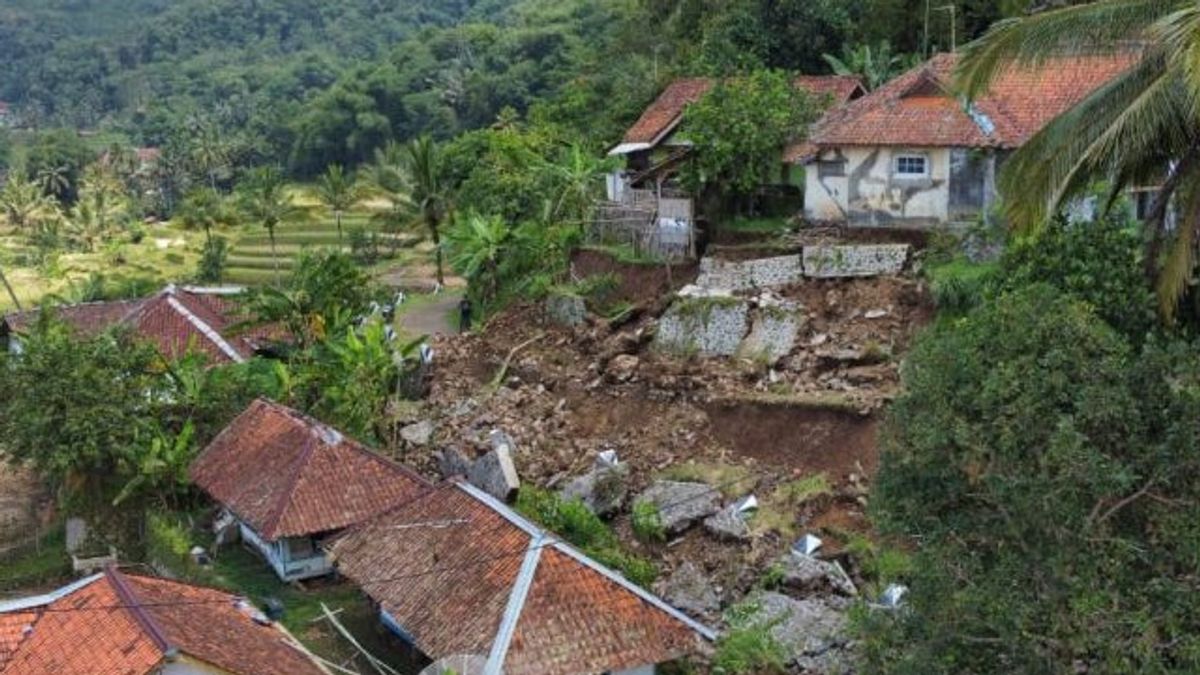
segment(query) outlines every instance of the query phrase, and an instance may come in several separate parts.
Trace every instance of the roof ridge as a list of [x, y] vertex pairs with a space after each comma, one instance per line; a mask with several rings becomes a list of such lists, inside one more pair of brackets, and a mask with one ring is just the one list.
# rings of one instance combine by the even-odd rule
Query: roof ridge
[[137, 596], [118, 570], [114, 567], [110, 566], [105, 569], [104, 575], [108, 580], [121, 601], [133, 616], [136, 622], [164, 656], [168, 655], [173, 648], [163, 631], [139, 603]]
[[526, 603], [534, 582], [547, 535], [542, 533], [530, 539], [522, 564], [514, 581], [505, 610], [489, 653], [484, 675], [497, 675], [501, 672]]
[[285, 512], [292, 502], [301, 476], [305, 467], [318, 448], [324, 445], [317, 439], [310, 437], [310, 441], [294, 461], [284, 485], [286, 489], [270, 517], [266, 519], [261, 535], [271, 541], [276, 538], [268, 533], [276, 531]]
[[245, 357], [239, 352], [214, 328], [210, 324], [199, 317], [189, 308], [185, 306], [173, 292], [165, 292], [164, 296], [168, 305], [187, 320], [191, 324], [206, 338], [216, 346], [236, 363], [241, 363], [245, 361]]

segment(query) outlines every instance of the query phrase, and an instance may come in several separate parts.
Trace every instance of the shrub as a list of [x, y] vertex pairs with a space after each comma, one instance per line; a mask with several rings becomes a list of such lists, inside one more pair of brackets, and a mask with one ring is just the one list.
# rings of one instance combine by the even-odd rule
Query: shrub
[[221, 281], [228, 257], [228, 248], [226, 240], [221, 237], [213, 237], [205, 242], [197, 269], [197, 280], [206, 283], [216, 283]]
[[644, 542], [661, 542], [666, 540], [666, 534], [658, 508], [653, 502], [635, 502], [632, 513], [632, 527], [636, 536]]
[[729, 675], [737, 675], [747, 673], [786, 673], [786, 655], [784, 649], [770, 633], [776, 622], [761, 621], [754, 618], [760, 609], [758, 603], [747, 601], [730, 609], [726, 617], [729, 628], [718, 640], [713, 660], [714, 672]]

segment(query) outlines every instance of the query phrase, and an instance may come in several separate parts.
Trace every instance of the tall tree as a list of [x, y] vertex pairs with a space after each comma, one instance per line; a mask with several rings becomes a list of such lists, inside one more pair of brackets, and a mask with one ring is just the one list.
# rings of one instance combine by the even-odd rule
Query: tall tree
[[346, 172], [340, 164], [330, 164], [319, 178], [317, 186], [317, 195], [323, 204], [330, 209], [333, 214], [337, 228], [339, 241], [342, 241], [342, 219], [345, 212], [352, 208], [358, 202], [359, 196], [353, 174]]
[[302, 220], [308, 214], [302, 205], [296, 204], [284, 181], [282, 174], [277, 167], [267, 166], [252, 170], [244, 183], [241, 199], [243, 209], [250, 220], [260, 223], [268, 232], [276, 286], [282, 283], [276, 244], [276, 229], [281, 225]]
[[[1146, 273], [1156, 280], [1161, 314], [1173, 318], [1193, 271], [1200, 232], [1200, 128], [1195, 123], [1195, 111], [1200, 108], [1200, 73], [1195, 69], [1196, 54], [1200, 54], [1200, 8], [1188, 0], [1099, 0], [999, 22], [981, 39], [965, 48], [957, 79], [968, 97], [980, 96], [1009, 64], [1037, 65], [1058, 54], [1131, 52], [1132, 68], [1045, 126], [1007, 161], [998, 182], [1009, 218], [1015, 228], [1025, 231], [1041, 228], [1052, 213], [1096, 183], [1107, 180], [1115, 194], [1131, 185], [1162, 185], [1147, 219]], [[1179, 219], [1173, 232], [1167, 215], [1172, 204]]]
[[435, 248], [437, 281], [444, 284], [443, 255], [440, 227], [451, 217], [452, 209], [451, 197], [442, 180], [442, 150], [431, 137], [427, 135], [409, 142], [406, 147], [405, 164], [409, 181], [410, 198], [415, 208], [417, 217], [429, 233]]
[[14, 171], [8, 177], [0, 194], [0, 209], [11, 226], [19, 230], [25, 230], [37, 225], [43, 218], [52, 217], [57, 210], [51, 199], [47, 197], [40, 184], [21, 173]]

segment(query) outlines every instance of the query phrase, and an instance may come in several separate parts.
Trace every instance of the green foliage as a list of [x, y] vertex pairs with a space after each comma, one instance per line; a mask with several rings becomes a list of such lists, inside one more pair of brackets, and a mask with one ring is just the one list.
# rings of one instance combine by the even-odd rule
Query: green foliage
[[26, 151], [23, 166], [26, 175], [39, 183], [46, 195], [55, 198], [64, 206], [72, 206], [78, 197], [84, 169], [95, 159], [95, 154], [73, 130], [58, 129], [38, 134], [33, 142]]
[[816, 119], [823, 102], [813, 100], [809, 95], [793, 86], [787, 74], [775, 71], [757, 71], [748, 76], [718, 83], [697, 103], [687, 108], [681, 134], [696, 145], [696, 157], [685, 166], [683, 180], [695, 190], [710, 186], [736, 195], [748, 195], [765, 182], [770, 174], [778, 171], [780, 153], [785, 144], [802, 137], [806, 128]]
[[979, 305], [992, 293], [998, 265], [991, 263], [972, 263], [961, 256], [945, 263], [931, 265], [923, 271], [929, 281], [931, 294], [939, 310], [945, 315], [960, 315]]
[[65, 550], [65, 529], [60, 523], [36, 542], [5, 551], [0, 557], [0, 591], [27, 593], [29, 588], [51, 586], [70, 578], [72, 572], [70, 559]]
[[1093, 307], [1099, 316], [1124, 335], [1139, 342], [1155, 325], [1153, 293], [1143, 274], [1143, 249], [1138, 224], [1128, 221], [1119, 210], [1093, 222], [1070, 223], [1064, 218], [1056, 218], [1037, 234], [1020, 239], [1007, 250], [1001, 260], [1000, 290], [1012, 290], [1036, 283], [1047, 283]]
[[1200, 612], [1186, 602], [1195, 556], [1199, 460], [1193, 450], [1200, 441], [1200, 363], [1191, 344], [1152, 342], [1139, 354], [1081, 302], [1040, 284], [998, 296], [961, 319], [940, 324], [918, 342], [904, 369], [904, 392], [892, 405], [883, 436], [884, 453], [871, 504], [877, 526], [887, 535], [917, 538], [908, 613], [869, 616], [864, 627], [866, 672], [1055, 672], [1083, 666], [1094, 672], [1175, 672], [1200, 668]]
[[726, 619], [729, 627], [718, 639], [713, 660], [714, 672], [729, 675], [736, 675], [756, 673], [786, 673], [787, 659], [784, 649], [772, 635], [771, 630], [776, 623], [756, 619], [760, 606], [752, 599], [732, 607], [727, 613]]
[[666, 534], [658, 508], [653, 502], [635, 502], [632, 511], [631, 523], [635, 536], [645, 542], [662, 542], [666, 540]]
[[545, 528], [558, 535], [601, 563], [619, 570], [632, 582], [642, 586], [649, 586], [657, 576], [658, 570], [652, 562], [623, 551], [613, 531], [579, 500], [564, 500], [555, 493], [525, 485], [519, 492], [515, 507], [521, 513], [539, 523]]
[[222, 279], [228, 256], [228, 242], [222, 237], [214, 237], [207, 240], [203, 245], [201, 257], [197, 265], [196, 279], [203, 283], [219, 283]]
[[145, 520], [145, 555], [147, 560], [154, 564], [164, 566], [176, 576], [188, 581], [197, 582], [209, 582], [209, 574], [194, 562], [190, 552], [194, 545], [191, 529], [175, 512], [147, 512]]
[[920, 63], [919, 58], [914, 55], [903, 55], [894, 52], [890, 43], [885, 40], [873, 47], [869, 44], [843, 45], [840, 57], [824, 53], [823, 58], [830, 66], [835, 75], [858, 76], [868, 90], [873, 90]]

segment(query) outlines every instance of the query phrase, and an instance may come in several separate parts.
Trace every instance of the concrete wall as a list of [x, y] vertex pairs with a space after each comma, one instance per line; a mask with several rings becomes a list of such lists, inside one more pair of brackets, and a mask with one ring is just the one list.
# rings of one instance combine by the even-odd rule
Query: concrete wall
[[734, 291], [793, 284], [803, 280], [803, 269], [800, 255], [787, 255], [741, 261], [731, 261], [710, 257], [703, 258], [700, 262], [700, 274], [695, 284], [703, 287], [726, 289]]
[[[959, 219], [972, 219], [978, 210], [974, 203], [990, 203], [994, 189], [994, 164], [990, 155], [981, 156], [966, 149], [919, 147], [846, 147], [822, 152], [818, 160], [806, 166], [805, 211], [807, 217], [814, 220], [842, 221], [864, 226], [927, 227]], [[927, 178], [897, 177], [894, 170], [896, 156], [912, 154], [924, 155], [929, 166]], [[952, 184], [956, 174], [962, 183], [952, 195]]]

